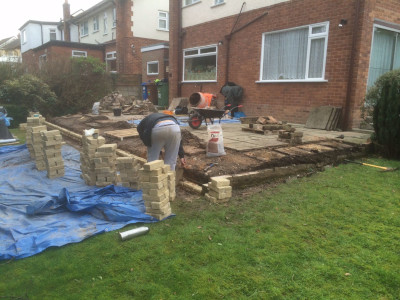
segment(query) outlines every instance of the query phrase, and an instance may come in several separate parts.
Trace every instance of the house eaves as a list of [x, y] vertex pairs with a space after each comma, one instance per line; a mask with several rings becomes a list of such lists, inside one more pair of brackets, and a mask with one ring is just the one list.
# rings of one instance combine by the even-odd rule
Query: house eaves
[[101, 12], [110, 7], [114, 6], [115, 4], [113, 0], [104, 0], [102, 1], [83, 12], [76, 16], [70, 17], [72, 18], [68, 21], [74, 24], [80, 23], [83, 20], [91, 17]]
[[60, 24], [60, 22], [54, 22], [40, 21], [32, 20], [28, 20], [28, 21], [23, 24], [25, 25], [23, 25], [18, 29], [21, 30], [29, 24], [31, 23], [31, 24], [48, 25], [56, 25], [56, 26]]
[[31, 50], [36, 51], [37, 51], [48, 48], [52, 46], [56, 46], [70, 48], [77, 48], [81, 49], [81, 48], [97, 50], [102, 50], [104, 49], [104, 45], [95, 44], [91, 44], [74, 42], [69, 42], [56, 40], [52, 40], [40, 46], [33, 49]]
[[0, 49], [6, 50], [10, 50], [19, 49], [21, 48], [20, 41], [20, 39], [14, 39], [8, 43], [5, 43], [5, 45], [0, 45]]

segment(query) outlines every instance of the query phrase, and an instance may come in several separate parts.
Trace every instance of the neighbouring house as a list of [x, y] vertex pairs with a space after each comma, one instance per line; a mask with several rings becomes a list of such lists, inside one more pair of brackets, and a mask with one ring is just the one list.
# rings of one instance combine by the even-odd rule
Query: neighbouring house
[[142, 68], [142, 55], [141, 48], [154, 44], [165, 42], [169, 39], [168, 25], [169, 21], [168, 17], [169, 11], [168, 0], [154, 0], [150, 2], [145, 0], [104, 0], [83, 12], [71, 15], [68, 0], [64, 1], [63, 8], [63, 19], [59, 22], [52, 22], [28, 21], [20, 28], [21, 36], [21, 42], [22, 62], [27, 68], [38, 69], [42, 64], [75, 56], [90, 56], [97, 57], [106, 64], [106, 70], [115, 73], [116, 85], [120, 92], [126, 95], [131, 95], [141, 98]]
[[21, 62], [21, 58], [20, 39], [17, 37], [11, 37], [0, 40], [0, 62]]
[[169, 98], [180, 97], [188, 97], [195, 92], [213, 93], [217, 95], [217, 102], [220, 107], [224, 105], [224, 98], [220, 93], [221, 87], [228, 82], [232, 82], [243, 87], [243, 112], [249, 116], [271, 115], [278, 119], [298, 123], [305, 123], [311, 110], [315, 107], [329, 105], [343, 108], [340, 128], [347, 129], [357, 128], [361, 123], [360, 109], [363, 104], [367, 89], [383, 73], [400, 67], [400, 6], [398, 0], [338, 0], [334, 1], [318, 0], [250, 0], [246, 1], [220, 0], [169, 0], [170, 19], [169, 62]]

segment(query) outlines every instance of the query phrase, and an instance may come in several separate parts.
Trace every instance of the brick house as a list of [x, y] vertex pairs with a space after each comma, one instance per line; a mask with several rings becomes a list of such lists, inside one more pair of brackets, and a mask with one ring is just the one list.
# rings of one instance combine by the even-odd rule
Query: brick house
[[21, 36], [21, 48], [23, 64], [28, 68], [35, 69], [40, 68], [41, 63], [64, 59], [73, 56], [94, 56], [105, 62], [107, 70], [115, 73], [117, 78], [117, 87], [122, 93], [140, 98], [141, 94], [142, 70], [142, 61], [141, 48], [154, 44], [168, 41], [169, 37], [168, 29], [161, 26], [166, 19], [168, 23], [168, 0], [155, 0], [150, 2], [143, 0], [104, 0], [77, 15], [71, 15], [68, 0], [64, 0], [63, 9], [63, 20], [59, 22], [28, 21], [20, 28]]
[[180, 97], [188, 97], [195, 92], [216, 93], [218, 106], [223, 107], [224, 98], [220, 93], [221, 87], [227, 82], [233, 82], [243, 87], [244, 91], [242, 111], [249, 116], [271, 115], [278, 119], [298, 123], [305, 123], [312, 108], [325, 105], [342, 107], [341, 129], [357, 128], [360, 124], [360, 108], [363, 104], [367, 88], [382, 74], [390, 70], [400, 67], [400, 6], [398, 0], [250, 0], [245, 2], [229, 0], [169, 0], [170, 21], [169, 98]]

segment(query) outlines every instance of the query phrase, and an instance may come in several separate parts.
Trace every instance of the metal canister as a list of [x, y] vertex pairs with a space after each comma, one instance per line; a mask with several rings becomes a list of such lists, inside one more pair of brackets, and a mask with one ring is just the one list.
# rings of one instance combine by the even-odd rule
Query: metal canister
[[120, 237], [122, 241], [135, 237], [145, 234], [149, 232], [149, 228], [147, 227], [139, 227], [137, 228], [123, 232], [119, 232]]

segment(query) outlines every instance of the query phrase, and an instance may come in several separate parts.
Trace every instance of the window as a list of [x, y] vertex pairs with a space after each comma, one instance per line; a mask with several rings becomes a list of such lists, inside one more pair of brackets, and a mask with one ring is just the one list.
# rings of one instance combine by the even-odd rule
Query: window
[[158, 14], [158, 29], [161, 30], [169, 30], [169, 17], [168, 12], [159, 11]]
[[400, 31], [396, 31], [393, 29], [374, 25], [374, 29], [373, 38], [370, 61], [369, 69], [368, 82], [367, 86], [369, 87], [373, 86], [376, 80], [382, 75], [392, 70], [400, 68]]
[[217, 46], [208, 46], [196, 48], [186, 49], [184, 51], [184, 81], [216, 81], [217, 77]]
[[106, 11], [104, 14], [103, 20], [104, 30], [104, 34], [107, 34], [108, 32], [108, 17]]
[[49, 29], [49, 38], [50, 40], [54, 40], [58, 39], [56, 37], [56, 30], [54, 29]]
[[107, 52], [106, 55], [106, 70], [110, 72], [115, 71], [117, 71], [117, 67], [116, 62], [117, 56], [116, 51], [112, 51], [114, 52]]
[[89, 35], [88, 34], [88, 22], [86, 21], [84, 22], [80, 25], [80, 35], [81, 37]]
[[87, 53], [86, 51], [72, 50], [72, 57], [87, 57]]
[[225, 1], [223, 0], [214, 0], [214, 5], [219, 5], [225, 3]]
[[113, 28], [117, 27], [116, 26], [117, 20], [116, 12], [116, 8], [113, 8]]
[[183, 5], [186, 6], [194, 4], [198, 2], [200, 2], [200, 0], [184, 0]]
[[23, 30], [21, 33], [21, 40], [22, 44], [25, 44], [27, 42], [26, 31], [27, 30]]
[[159, 72], [159, 62], [157, 61], [150, 61], [152, 62], [147, 62], [147, 75], [157, 75]]
[[261, 59], [260, 81], [318, 81], [324, 79], [329, 23], [325, 23], [317, 24], [286, 30], [263, 34], [263, 39]]
[[93, 32], [95, 32], [99, 31], [99, 18], [100, 17], [96, 16], [94, 17], [93, 18]]

